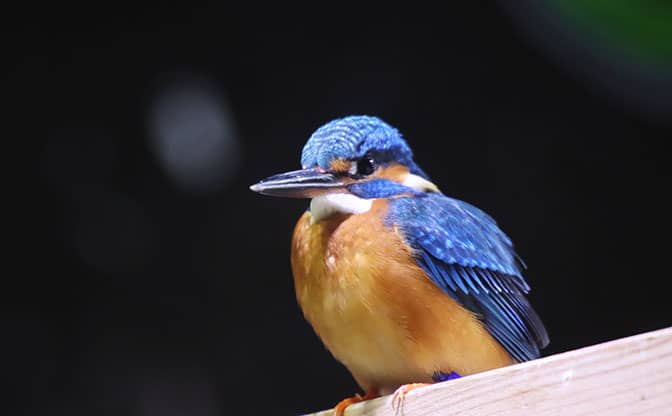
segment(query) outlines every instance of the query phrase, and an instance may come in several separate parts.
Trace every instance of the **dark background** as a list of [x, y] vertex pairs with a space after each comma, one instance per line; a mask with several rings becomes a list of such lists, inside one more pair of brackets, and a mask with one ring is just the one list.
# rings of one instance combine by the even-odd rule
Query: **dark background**
[[298, 168], [301, 147], [313, 130], [331, 119], [352, 114], [377, 115], [401, 130], [415, 151], [416, 159], [445, 193], [477, 205], [496, 218], [528, 264], [531, 299], [551, 332], [550, 354], [671, 325], [669, 299], [670, 173], [666, 141], [670, 140], [670, 60], [624, 40], [589, 24], [583, 26], [549, 6], [514, 8], [473, 2], [444, 11], [396, 9], [372, 10], [335, 4], [326, 10], [272, 10], [258, 6], [236, 11], [223, 2], [206, 7], [138, 6], [132, 9], [68, 10], [59, 7], [15, 19], [4, 90], [18, 93], [11, 104], [32, 152], [16, 181], [28, 195], [20, 223], [28, 255], [10, 289], [5, 374], [20, 387], [19, 404], [27, 413], [58, 415], [160, 415], [293, 414], [326, 408], [358, 389], [348, 373], [323, 347], [296, 307], [289, 263], [290, 232], [308, 201], [272, 199], [251, 193], [247, 186], [270, 174]]

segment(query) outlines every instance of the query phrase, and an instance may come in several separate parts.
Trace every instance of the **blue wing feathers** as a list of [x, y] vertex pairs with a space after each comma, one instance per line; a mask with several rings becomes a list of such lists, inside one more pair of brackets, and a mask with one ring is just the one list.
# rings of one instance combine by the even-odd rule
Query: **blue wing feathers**
[[517, 361], [525, 361], [536, 358], [549, 341], [544, 325], [525, 297], [530, 289], [521, 272], [525, 265], [514, 251], [511, 240], [499, 228], [492, 218], [474, 206], [436, 193], [391, 199], [387, 223], [399, 227], [406, 241], [417, 253], [417, 262], [431, 280], [447, 294], [473, 312], [482, 320], [489, 331]]

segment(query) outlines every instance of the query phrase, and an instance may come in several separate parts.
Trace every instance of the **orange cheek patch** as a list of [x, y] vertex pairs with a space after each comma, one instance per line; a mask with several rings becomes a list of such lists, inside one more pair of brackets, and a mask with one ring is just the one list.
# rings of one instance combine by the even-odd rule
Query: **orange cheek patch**
[[331, 171], [340, 172], [345, 172], [349, 171], [352, 162], [346, 160], [341, 158], [337, 158], [339, 159], [335, 159], [330, 162], [330, 169]]
[[373, 176], [388, 179], [400, 183], [404, 181], [408, 175], [409, 171], [407, 167], [401, 165], [393, 164], [379, 169]]

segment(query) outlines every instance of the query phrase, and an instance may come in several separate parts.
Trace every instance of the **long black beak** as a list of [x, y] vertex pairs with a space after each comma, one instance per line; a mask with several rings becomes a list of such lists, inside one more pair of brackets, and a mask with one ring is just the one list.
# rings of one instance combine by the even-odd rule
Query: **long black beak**
[[319, 170], [316, 168], [311, 168], [283, 173], [271, 176], [249, 187], [252, 191], [271, 196], [298, 198], [312, 198], [321, 195], [345, 190], [345, 184], [339, 180], [336, 176], [330, 173]]

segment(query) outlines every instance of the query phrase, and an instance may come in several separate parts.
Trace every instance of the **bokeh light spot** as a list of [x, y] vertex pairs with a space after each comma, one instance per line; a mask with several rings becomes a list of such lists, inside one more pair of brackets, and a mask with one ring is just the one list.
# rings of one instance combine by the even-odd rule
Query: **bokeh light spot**
[[149, 113], [149, 135], [151, 148], [166, 173], [178, 187], [187, 192], [210, 192], [218, 190], [230, 182], [240, 163], [240, 145], [232, 113], [224, 97], [213, 82], [191, 76], [179, 76], [171, 81], [162, 85], [153, 100]]

